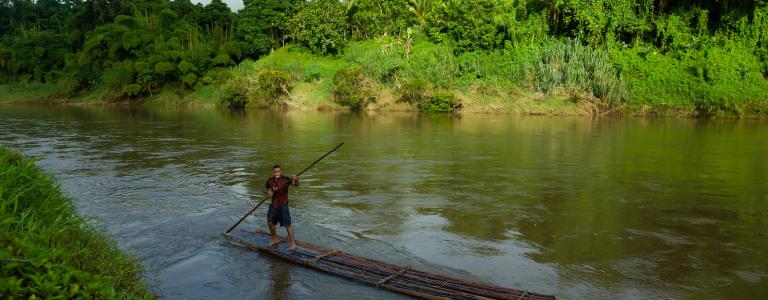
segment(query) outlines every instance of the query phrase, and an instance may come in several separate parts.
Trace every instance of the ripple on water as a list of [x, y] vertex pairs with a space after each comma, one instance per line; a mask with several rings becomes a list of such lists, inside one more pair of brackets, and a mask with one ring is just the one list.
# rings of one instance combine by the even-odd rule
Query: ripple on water
[[[261, 199], [261, 187], [273, 163], [283, 164], [288, 174], [300, 169], [342, 140], [348, 144], [303, 176], [302, 186], [291, 191], [291, 209], [299, 239], [416, 268], [571, 298], [757, 298], [766, 292], [768, 237], [765, 233], [766, 166], [766, 123], [752, 120], [731, 121], [673, 120], [649, 122], [635, 119], [601, 120], [491, 116], [455, 118], [449, 115], [313, 113], [251, 111], [241, 114], [217, 111], [99, 107], [1, 107], [0, 140], [6, 146], [23, 151], [59, 179], [66, 194], [74, 198], [79, 211], [116, 238], [122, 248], [140, 257], [149, 270], [149, 280], [161, 297], [182, 299], [243, 298], [397, 298], [392, 294], [315, 272], [223, 242], [218, 235]], [[240, 226], [249, 229], [264, 229], [264, 207]]]

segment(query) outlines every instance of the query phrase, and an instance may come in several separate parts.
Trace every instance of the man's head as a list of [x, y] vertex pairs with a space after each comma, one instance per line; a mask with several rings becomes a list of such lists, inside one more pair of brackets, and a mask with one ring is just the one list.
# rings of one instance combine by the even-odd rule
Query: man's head
[[276, 177], [280, 177], [281, 175], [281, 167], [278, 165], [274, 165], [272, 169], [273, 169], [273, 175]]

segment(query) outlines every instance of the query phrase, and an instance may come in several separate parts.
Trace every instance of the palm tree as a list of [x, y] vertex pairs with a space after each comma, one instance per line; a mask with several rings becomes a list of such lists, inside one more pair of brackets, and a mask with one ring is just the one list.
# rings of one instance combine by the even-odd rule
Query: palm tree
[[409, 0], [408, 9], [417, 19], [420, 25], [423, 25], [425, 22], [427, 13], [429, 12], [435, 0]]

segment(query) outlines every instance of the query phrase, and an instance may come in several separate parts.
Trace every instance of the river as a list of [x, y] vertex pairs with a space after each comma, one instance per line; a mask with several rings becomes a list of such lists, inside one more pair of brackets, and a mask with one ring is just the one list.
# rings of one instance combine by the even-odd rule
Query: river
[[[341, 141], [347, 144], [302, 176], [302, 185], [290, 191], [292, 214], [298, 239], [351, 253], [453, 276], [559, 296], [563, 299], [596, 298], [756, 298], [768, 294], [768, 120], [626, 119], [607, 120], [579, 118], [470, 114], [460, 116], [433, 114], [272, 111], [227, 112], [213, 109], [151, 108], [92, 106], [32, 106], [0, 105], [0, 143], [37, 159], [40, 166], [60, 180], [64, 192], [74, 199], [79, 212], [117, 240], [121, 248], [140, 258], [153, 291], [167, 299], [254, 298], [301, 299], [398, 299], [402, 296], [297, 266], [269, 256], [232, 245], [219, 235], [260, 199], [262, 185], [277, 162], [287, 174], [295, 173]], [[261, 209], [240, 228], [264, 230], [266, 209]]]

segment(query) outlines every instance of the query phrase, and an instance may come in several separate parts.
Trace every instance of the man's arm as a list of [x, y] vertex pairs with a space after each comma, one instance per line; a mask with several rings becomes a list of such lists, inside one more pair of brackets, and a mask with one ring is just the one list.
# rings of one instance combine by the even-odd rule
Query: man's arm
[[291, 179], [291, 180], [290, 184], [296, 187], [300, 186], [299, 185], [299, 177], [297, 176], [293, 176]]

